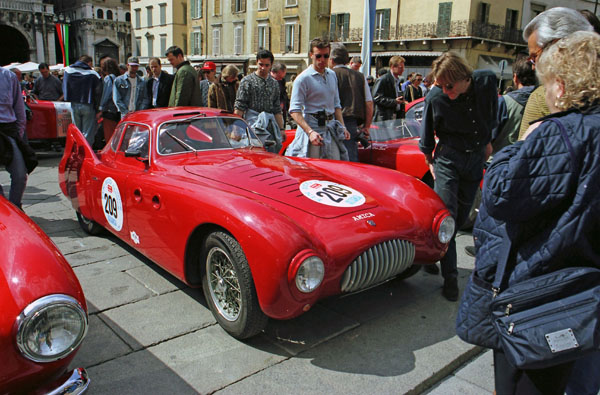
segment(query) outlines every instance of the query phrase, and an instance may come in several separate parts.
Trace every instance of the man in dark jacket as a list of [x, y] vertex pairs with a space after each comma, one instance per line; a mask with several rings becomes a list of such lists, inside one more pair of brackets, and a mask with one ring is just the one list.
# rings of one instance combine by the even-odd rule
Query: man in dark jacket
[[64, 69], [63, 86], [64, 100], [71, 103], [71, 107], [74, 123], [86, 138], [91, 146], [94, 142], [97, 127], [96, 114], [102, 92], [102, 88], [101, 79], [97, 72], [92, 69], [93, 64], [91, 56], [83, 55], [78, 61]]
[[396, 118], [404, 118], [404, 108], [405, 104], [402, 91], [400, 87], [400, 77], [404, 70], [405, 59], [400, 56], [394, 56], [389, 60], [390, 71], [379, 78], [375, 84], [373, 92], [373, 99], [376, 106], [375, 115], [375, 121], [384, 120], [388, 120]]
[[172, 46], [166, 50], [165, 56], [172, 66], [177, 69], [174, 79], [169, 100], [169, 107], [186, 106], [200, 106], [202, 102], [197, 73], [194, 68], [190, 65], [189, 61], [185, 61], [183, 51], [178, 46]]
[[147, 96], [149, 99], [149, 108], [168, 107], [170, 96], [174, 77], [161, 69], [161, 63], [159, 58], [154, 57], [150, 59], [149, 64], [152, 73], [146, 84]]
[[[491, 132], [497, 121], [497, 80], [493, 72], [485, 70], [473, 71], [464, 58], [451, 52], [446, 52], [433, 62], [431, 75], [435, 78], [436, 85], [426, 97], [421, 128], [421, 138], [419, 144], [434, 180], [434, 189], [445, 204], [455, 220], [455, 229], [459, 229], [467, 218], [483, 175], [484, 164], [491, 152]], [[440, 262], [444, 279], [443, 296], [450, 301], [458, 300], [456, 241], [453, 235], [447, 252]], [[437, 268], [434, 264], [427, 267]], [[435, 149], [435, 161], [432, 155]]]

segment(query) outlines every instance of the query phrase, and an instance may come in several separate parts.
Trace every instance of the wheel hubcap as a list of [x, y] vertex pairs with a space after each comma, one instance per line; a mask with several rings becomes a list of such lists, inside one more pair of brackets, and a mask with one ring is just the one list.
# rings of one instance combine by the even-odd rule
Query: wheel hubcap
[[240, 286], [235, 269], [227, 253], [220, 248], [214, 247], [209, 252], [207, 258], [207, 268], [208, 284], [212, 300], [221, 315], [228, 321], [234, 321], [238, 319], [242, 303]]

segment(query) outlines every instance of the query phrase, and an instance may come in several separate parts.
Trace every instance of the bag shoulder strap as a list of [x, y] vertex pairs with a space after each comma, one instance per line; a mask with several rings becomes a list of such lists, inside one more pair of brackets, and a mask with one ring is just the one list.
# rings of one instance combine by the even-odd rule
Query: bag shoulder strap
[[548, 120], [554, 123], [559, 127], [561, 134], [561, 136], [563, 140], [569, 151], [571, 158], [572, 163], [573, 161], [573, 165], [576, 169], [578, 163], [576, 158], [575, 152], [565, 129], [563, 125], [558, 119], [554, 118], [549, 118]]
[[503, 242], [502, 244], [495, 275], [494, 281], [492, 284], [492, 290], [497, 294], [500, 290], [502, 283], [504, 279], [507, 267], [511, 249], [512, 243], [504, 226], [502, 229]]

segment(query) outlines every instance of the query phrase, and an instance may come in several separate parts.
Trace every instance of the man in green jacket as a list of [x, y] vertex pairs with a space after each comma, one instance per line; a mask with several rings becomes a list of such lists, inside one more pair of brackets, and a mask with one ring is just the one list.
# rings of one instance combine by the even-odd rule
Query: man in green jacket
[[199, 86], [197, 73], [190, 63], [184, 59], [183, 52], [178, 46], [172, 46], [167, 49], [165, 55], [172, 66], [177, 70], [174, 78], [169, 101], [169, 107], [186, 106], [201, 106], [201, 95]]

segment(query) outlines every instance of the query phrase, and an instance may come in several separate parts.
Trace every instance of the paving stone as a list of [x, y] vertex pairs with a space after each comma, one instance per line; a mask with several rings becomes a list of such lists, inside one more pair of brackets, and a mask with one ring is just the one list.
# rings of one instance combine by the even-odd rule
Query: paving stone
[[125, 256], [98, 262], [73, 268], [75, 273], [80, 280], [85, 279], [93, 280], [94, 277], [100, 276], [104, 276], [108, 274], [113, 274], [126, 271], [140, 266], [144, 266], [144, 263], [138, 259], [132, 256]]
[[291, 387], [295, 393], [389, 393], [393, 387], [393, 393], [419, 392], [446, 376], [471, 357], [478, 349], [463, 342], [455, 336], [453, 321], [442, 325], [448, 316], [440, 313], [447, 308], [440, 304], [430, 304], [422, 314], [436, 318], [433, 310], [438, 310], [439, 318], [428, 319], [415, 318], [414, 314], [407, 314], [391, 311], [388, 315], [366, 323], [331, 340], [270, 368], [231, 385], [222, 392], [231, 394], [242, 393], [246, 394], [287, 393]]
[[75, 267], [91, 263], [107, 260], [129, 255], [130, 253], [122, 248], [121, 246], [113, 244], [109, 246], [105, 247], [86, 250], [67, 255], [65, 256], [72, 267]]
[[493, 392], [495, 388], [494, 383], [494, 375], [493, 352], [490, 349], [466, 365], [455, 373], [455, 376], [463, 380], [473, 384], [490, 392]]
[[425, 393], [431, 395], [446, 395], [450, 394], [473, 395], [477, 395], [492, 394], [494, 391], [488, 391], [482, 388], [460, 378], [453, 376], [443, 382], [438, 386]]
[[306, 350], [335, 337], [358, 326], [358, 322], [319, 305], [316, 305], [308, 312], [294, 319], [288, 320], [270, 320], [263, 336], [268, 339], [291, 355], [295, 355]]
[[97, 378], [94, 383], [94, 393], [150, 393], [154, 394], [165, 393], [173, 394], [194, 393], [210, 393], [231, 383], [270, 367], [285, 359], [288, 356], [278, 354], [278, 349], [260, 337], [243, 342], [234, 339], [226, 334], [219, 326], [215, 325], [120, 358], [89, 369], [90, 376]]
[[115, 245], [111, 240], [103, 237], [88, 236], [86, 237], [79, 237], [70, 239], [57, 245], [61, 252], [65, 255], [72, 254], [78, 252], [89, 250], [97, 248], [106, 248]]
[[51, 234], [55, 232], [59, 232], [63, 231], [79, 229], [80, 227], [77, 221], [72, 219], [60, 219], [45, 218], [33, 215], [29, 217], [43, 229], [46, 233]]
[[127, 273], [138, 280], [138, 281], [157, 294], [165, 294], [180, 289], [188, 288], [188, 286], [158, 266], [150, 262], [146, 265], [136, 267], [127, 271]]
[[70, 365], [71, 369], [78, 367], [83, 367], [87, 368], [116, 358], [129, 353], [133, 350], [121, 339], [102, 321], [98, 315], [90, 315], [88, 331], [80, 349], [73, 360]]
[[83, 277], [79, 279], [90, 308], [91, 313], [108, 309], [145, 299], [153, 295], [151, 291], [145, 287], [132, 277], [122, 271], [117, 273], [107, 273], [100, 276]]
[[200, 329], [216, 323], [210, 311], [199, 300], [203, 302], [203, 298], [198, 290], [190, 290], [191, 292], [178, 291], [163, 295], [153, 297], [106, 311], [104, 315], [110, 320], [112, 329], [132, 347], [137, 350]]

